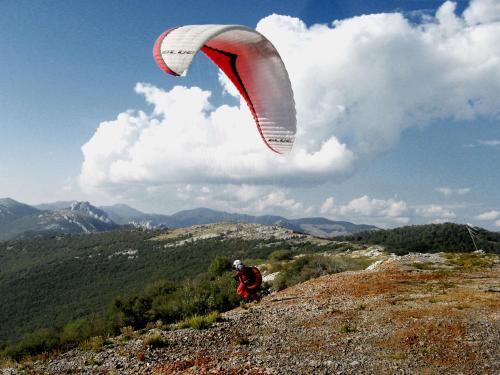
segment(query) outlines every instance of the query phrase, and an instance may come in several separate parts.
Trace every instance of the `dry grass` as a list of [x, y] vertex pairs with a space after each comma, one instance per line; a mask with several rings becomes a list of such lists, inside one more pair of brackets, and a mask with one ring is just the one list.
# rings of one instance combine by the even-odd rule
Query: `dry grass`
[[466, 329], [465, 325], [460, 321], [453, 320], [449, 321], [425, 320], [420, 319], [411, 323], [408, 327], [395, 330], [385, 339], [379, 341], [378, 344], [381, 348], [389, 349], [392, 354], [401, 357], [420, 353], [419, 357], [426, 358], [427, 365], [452, 367], [475, 360], [475, 355], [464, 340]]
[[168, 345], [168, 343], [166, 339], [160, 334], [151, 334], [153, 335], [149, 335], [145, 336], [144, 341], [143, 339], [144, 346], [152, 348], [152, 349], [164, 347]]
[[0, 357], [0, 369], [5, 368], [14, 367], [16, 363], [15, 361], [10, 358], [6, 358]]
[[198, 330], [206, 329], [210, 327], [217, 322], [222, 321], [222, 317], [220, 313], [215, 311], [203, 316], [195, 315], [191, 317], [185, 319], [176, 325], [180, 328], [190, 328]]
[[466, 271], [474, 270], [478, 270], [491, 267], [493, 263], [494, 259], [494, 254], [460, 253], [446, 253], [445, 256], [450, 264], [456, 267]]
[[99, 336], [94, 336], [83, 341], [80, 345], [81, 349], [91, 350], [95, 352], [99, 352], [102, 351], [104, 345], [104, 341], [103, 337]]

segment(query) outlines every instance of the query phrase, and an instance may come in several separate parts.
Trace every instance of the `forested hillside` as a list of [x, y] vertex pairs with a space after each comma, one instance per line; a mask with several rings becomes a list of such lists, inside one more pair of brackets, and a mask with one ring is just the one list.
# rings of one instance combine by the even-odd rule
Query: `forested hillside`
[[[101, 233], [53, 236], [14, 241], [0, 242], [0, 293], [2, 300], [0, 307], [0, 342], [10, 339], [17, 339], [24, 333], [43, 327], [62, 325], [76, 318], [90, 314], [104, 311], [118, 294], [135, 292], [153, 281], [164, 279], [175, 281], [192, 278], [206, 271], [209, 264], [216, 256], [225, 255], [234, 258], [265, 258], [275, 249], [290, 248], [291, 244], [286, 241], [276, 241], [271, 233], [267, 237], [259, 232], [245, 238], [236, 235], [228, 237], [209, 235], [200, 239], [184, 241], [190, 238], [187, 231], [179, 237], [159, 237], [162, 231], [122, 230]], [[309, 244], [306, 236], [302, 236], [304, 240], [294, 245], [298, 253], [317, 246]], [[292, 233], [276, 226], [276, 232]], [[248, 225], [257, 229], [263, 226]]]
[[[419, 252], [423, 253], [444, 251], [449, 252], [469, 252], [475, 250], [472, 240], [466, 225], [462, 225], [451, 223], [437, 224], [410, 226], [403, 227], [387, 230], [371, 231], [359, 233], [351, 236], [346, 236], [341, 239], [361, 243], [383, 245], [389, 250], [396, 253]], [[484, 229], [478, 228], [474, 237], [478, 248], [488, 252], [500, 253], [500, 233], [496, 232], [491, 232]]]

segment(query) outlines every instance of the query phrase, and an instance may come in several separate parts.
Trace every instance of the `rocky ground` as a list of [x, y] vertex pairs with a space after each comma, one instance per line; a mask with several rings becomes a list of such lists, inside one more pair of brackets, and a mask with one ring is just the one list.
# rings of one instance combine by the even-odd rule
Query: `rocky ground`
[[[478, 255], [411, 254], [401, 257], [387, 257], [369, 270], [323, 276], [267, 296], [258, 304], [251, 304], [223, 314], [223, 320], [208, 329], [200, 331], [189, 329], [165, 330], [153, 329], [145, 333], [136, 333], [128, 340], [123, 337], [115, 338], [100, 351], [74, 350], [51, 359], [29, 362], [3, 370], [3, 374], [35, 373], [54, 374], [348, 374], [500, 374], [500, 264], [498, 256]], [[164, 346], [153, 348], [144, 344], [151, 335], [161, 335]]]

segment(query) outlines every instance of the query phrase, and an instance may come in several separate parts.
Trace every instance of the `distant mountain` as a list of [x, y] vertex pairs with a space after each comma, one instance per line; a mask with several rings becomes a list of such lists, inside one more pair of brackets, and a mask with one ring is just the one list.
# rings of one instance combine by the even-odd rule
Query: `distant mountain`
[[87, 202], [72, 202], [67, 208], [51, 210], [40, 210], [34, 207], [7, 198], [5, 199], [0, 199], [0, 240], [3, 240], [40, 234], [65, 233], [84, 233], [106, 231], [120, 228], [120, 226], [112, 221], [105, 212], [93, 206]]
[[0, 199], [0, 240], [3, 240], [11, 238], [24, 232], [26, 227], [29, 227], [33, 221], [33, 217], [35, 217], [42, 212], [34, 207], [21, 203], [9, 198]]
[[180, 211], [172, 215], [146, 214], [125, 205], [118, 205], [107, 207], [100, 207], [116, 222], [122, 224], [132, 224], [136, 226], [148, 228], [168, 227], [171, 228], [188, 227], [194, 225], [217, 223], [221, 222], [242, 223], [255, 223], [267, 225], [278, 225], [299, 232], [326, 238], [352, 234], [364, 231], [375, 230], [379, 228], [369, 225], [359, 225], [344, 221], [334, 221], [324, 218], [312, 217], [314, 218], [288, 219], [280, 216], [272, 215], [255, 216], [251, 215], [224, 212], [206, 208], [199, 208]]
[[129, 223], [135, 219], [139, 219], [145, 215], [147, 215], [142, 212], [125, 204], [117, 204], [110, 206], [101, 206], [100, 209], [107, 213], [110, 219], [114, 221], [115, 223], [124, 225]]
[[19, 202], [9, 198], [2, 198], [0, 201], [0, 221], [4, 221], [16, 219], [27, 215], [31, 215], [40, 212], [39, 210], [33, 207]]
[[87, 202], [69, 201], [63, 201], [44, 204], [40, 204], [35, 207], [24, 204], [8, 198], [0, 199], [0, 240], [8, 239], [36, 234], [63, 233], [80, 233], [97, 232], [117, 229], [124, 225], [130, 225], [138, 228], [149, 229], [177, 228], [195, 225], [225, 222], [234, 223], [254, 223], [268, 225], [277, 225], [298, 232], [326, 238], [348, 235], [378, 229], [370, 225], [359, 225], [344, 221], [334, 221], [319, 217], [291, 219], [275, 215], [269, 215], [257, 216], [219, 211], [206, 208], [199, 208], [180, 211], [172, 215], [148, 214], [124, 204], [118, 204], [110, 206], [96, 207]]
[[78, 201], [60, 201], [35, 205], [34, 207], [40, 210], [42, 210], [55, 211], [63, 209], [68, 208], [74, 203]]

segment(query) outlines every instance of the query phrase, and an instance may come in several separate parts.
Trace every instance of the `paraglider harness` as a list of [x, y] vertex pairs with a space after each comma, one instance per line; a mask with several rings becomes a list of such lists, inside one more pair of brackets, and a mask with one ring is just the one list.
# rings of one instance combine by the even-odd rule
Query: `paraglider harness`
[[260, 293], [262, 281], [262, 276], [260, 270], [255, 266], [249, 267], [243, 266], [240, 271], [239, 269], [236, 275], [234, 276], [235, 280], [239, 281], [240, 283], [237, 289], [237, 294], [239, 295], [247, 301], [260, 301], [261, 297], [261, 293]]

